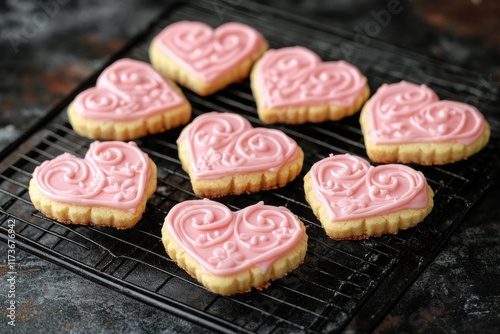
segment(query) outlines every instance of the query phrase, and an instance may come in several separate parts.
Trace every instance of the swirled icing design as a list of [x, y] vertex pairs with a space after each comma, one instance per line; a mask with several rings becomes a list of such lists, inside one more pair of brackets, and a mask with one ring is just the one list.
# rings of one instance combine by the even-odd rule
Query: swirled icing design
[[165, 219], [165, 223], [169, 232], [178, 244], [200, 264], [206, 272], [218, 275], [228, 275], [235, 274], [255, 266], [260, 267], [264, 273], [272, 266], [273, 262], [292, 249], [301, 239], [304, 233], [299, 220], [286, 208], [265, 205], [261, 202], [233, 213], [224, 205], [208, 199], [186, 201], [179, 203], [172, 208]]
[[168, 25], [154, 40], [163, 52], [190, 72], [206, 82], [212, 82], [238, 66], [252, 55], [263, 47], [265, 41], [262, 35], [254, 29], [244, 24], [233, 22], [224, 24], [215, 29], [201, 22], [191, 21], [181, 21]]
[[147, 154], [141, 151], [134, 142], [127, 143], [115, 141], [108, 142], [93, 142], [83, 160], [68, 153], [63, 154], [53, 159], [44, 162], [34, 170], [33, 178], [37, 188], [47, 197], [55, 201], [76, 205], [89, 206], [109, 207], [134, 212], [141, 201], [151, 173], [150, 163]]
[[178, 93], [148, 64], [140, 61], [129, 59], [120, 59], [104, 70], [99, 77], [95, 86], [80, 93], [75, 99], [76, 112], [84, 118], [97, 120], [114, 121], [126, 121], [143, 119], [156, 114], [162, 113], [179, 106], [185, 102], [185, 98]]
[[336, 61], [324, 62], [313, 52], [303, 47], [296, 46], [267, 51], [259, 61], [256, 66], [258, 85], [261, 89], [263, 106], [274, 108], [328, 105], [347, 106], [352, 105], [367, 87], [367, 80], [356, 67], [344, 61]]
[[424, 85], [417, 85], [403, 81], [395, 84], [384, 84], [367, 103], [367, 114], [370, 124], [370, 139], [377, 144], [395, 144], [421, 142], [453, 142], [468, 145], [475, 141], [483, 132], [485, 120], [482, 114], [473, 106], [464, 103], [444, 100], [440, 101], [438, 97], [431, 89]]
[[422, 173], [404, 165], [396, 164], [381, 165], [376, 167], [370, 165], [365, 159], [347, 154], [342, 155], [332, 155], [314, 164], [311, 169], [311, 178], [315, 195], [323, 204], [331, 220], [336, 221], [358, 219], [385, 214], [405, 209], [421, 209], [427, 207], [427, 181]]
[[276, 172], [279, 168], [292, 161], [297, 157], [298, 149], [297, 143], [279, 130], [263, 128], [253, 128], [245, 118], [236, 114], [212, 112], [200, 115], [189, 124], [183, 131], [178, 140], [186, 143], [195, 179], [210, 179], [219, 178], [231, 174], [244, 174], [262, 171]]

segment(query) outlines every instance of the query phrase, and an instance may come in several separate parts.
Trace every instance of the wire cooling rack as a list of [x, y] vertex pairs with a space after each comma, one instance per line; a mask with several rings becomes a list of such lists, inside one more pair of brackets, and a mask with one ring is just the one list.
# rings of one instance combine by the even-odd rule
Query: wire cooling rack
[[[155, 21], [107, 64], [123, 56], [148, 61], [147, 49], [152, 38], [167, 25], [178, 20], [201, 20], [215, 27], [226, 21], [237, 21], [251, 25], [263, 33], [273, 48], [295, 45], [303, 45], [315, 51], [325, 60], [346, 59], [358, 67], [368, 78], [371, 89], [375, 91], [382, 83], [404, 80], [428, 84], [441, 98], [461, 101], [472, 100], [486, 116], [492, 128], [492, 139], [485, 149], [465, 161], [443, 166], [411, 166], [423, 172], [435, 193], [435, 208], [419, 226], [396, 234], [358, 241], [333, 241], [327, 237], [304, 198], [302, 179], [313, 163], [331, 154], [349, 153], [366, 157], [357, 115], [340, 121], [315, 124], [274, 126], [296, 140], [305, 152], [303, 173], [294, 181], [280, 189], [248, 195], [223, 197], [220, 201], [235, 211], [263, 200], [266, 204], [286, 206], [305, 223], [309, 237], [309, 247], [304, 263], [284, 278], [276, 281], [268, 289], [227, 297], [218, 296], [208, 291], [177, 266], [166, 254], [160, 239], [160, 231], [165, 216], [174, 205], [185, 200], [197, 198], [192, 191], [187, 174], [181, 169], [175, 142], [180, 132], [180, 128], [138, 140], [138, 144], [158, 165], [158, 189], [149, 201], [143, 218], [133, 229], [123, 231], [107, 228], [64, 225], [48, 218], [33, 208], [27, 189], [34, 167], [66, 151], [83, 158], [91, 141], [74, 134], [68, 122], [65, 108], [78, 92], [95, 84], [97, 73], [70, 95], [45, 118], [0, 155], [3, 161], [0, 177], [0, 238], [7, 241], [8, 219], [15, 219], [17, 246], [90, 279], [215, 331], [228, 332], [289, 333], [294, 332], [339, 332], [347, 328], [367, 332], [375, 326], [436, 255], [468, 211], [480, 198], [500, 169], [498, 93], [493, 84], [474, 72], [444, 63], [374, 40], [368, 47], [357, 50], [349, 33], [317, 26], [311, 22], [274, 9], [246, 2], [231, 7], [224, 2], [186, 2], [176, 5]], [[234, 112], [244, 116], [255, 126], [262, 126], [256, 115], [255, 103], [247, 79], [205, 99], [185, 90], [185, 94], [193, 106], [193, 117], [211, 110]], [[341, 48], [355, 51], [348, 54], [340, 53]]]

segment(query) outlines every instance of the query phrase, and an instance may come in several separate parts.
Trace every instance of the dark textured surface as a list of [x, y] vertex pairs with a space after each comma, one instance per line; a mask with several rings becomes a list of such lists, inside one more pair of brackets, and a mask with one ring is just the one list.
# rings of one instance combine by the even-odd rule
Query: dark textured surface
[[[1, 71], [6, 71], [1, 86], [2, 118], [7, 127], [2, 133], [7, 140], [24, 129], [28, 123], [41, 115], [104, 62], [106, 58], [149, 21], [160, 7], [151, 3], [129, 3], [126, 7], [105, 3], [61, 5], [59, 14], [51, 20], [36, 34], [36, 38], [22, 45], [16, 54], [3, 52]], [[461, 225], [446, 247], [378, 327], [377, 332], [490, 332], [499, 325], [496, 311], [500, 305], [498, 286], [499, 276], [498, 240], [499, 232], [499, 211], [496, 206], [500, 194], [497, 183]], [[103, 332], [139, 332], [168, 330], [174, 332], [185, 332], [188, 324], [151, 307], [125, 297], [21, 251], [17, 251], [19, 278], [17, 286], [19, 307], [17, 332], [33, 332], [33, 329], [44, 328], [48, 331]], [[420, 50], [425, 53], [441, 56], [448, 61], [475, 68], [483, 73], [486, 80], [495, 80], [496, 68], [490, 57], [493, 51], [483, 48], [480, 39], [463, 40], [448, 33], [439, 33], [419, 20], [418, 10], [402, 12], [405, 16], [397, 17], [377, 37]], [[310, 14], [349, 30], [369, 22], [371, 9], [360, 5], [343, 9], [331, 8], [329, 14], [322, 13]], [[29, 4], [14, 2], [4, 14], [6, 27], [2, 43], [9, 49], [9, 33], [22, 30], [24, 17], [32, 18], [38, 9]], [[452, 40], [457, 50], [465, 50], [459, 60], [443, 40]], [[400, 31], [413, 31], [414, 39], [402, 38]], [[0, 242], [0, 254], [7, 254], [6, 245]], [[292, 9], [304, 12], [311, 9], [299, 6]], [[410, 25], [409, 18], [422, 26]], [[277, 3], [286, 6], [287, 1]]]
[[10, 142], [31, 125], [105, 62], [107, 58], [120, 49], [131, 38], [147, 26], [163, 7], [160, 3], [153, 1], [128, 0], [119, 5], [113, 1], [70, 1], [66, 0], [32, 1], [7, 1], [0, 5], [0, 78], [0, 101], [1, 105], [0, 124], [0, 149]]

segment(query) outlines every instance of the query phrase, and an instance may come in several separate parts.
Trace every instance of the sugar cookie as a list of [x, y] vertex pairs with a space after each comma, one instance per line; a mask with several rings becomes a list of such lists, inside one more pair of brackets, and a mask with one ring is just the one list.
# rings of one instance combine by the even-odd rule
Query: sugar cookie
[[201, 22], [191, 21], [181, 21], [169, 25], [153, 39], [149, 51], [151, 62], [159, 72], [202, 96], [209, 95], [218, 91], [233, 83], [247, 78], [254, 63], [268, 47], [267, 42], [259, 32], [247, 25], [234, 22], [223, 24], [215, 29]]
[[162, 241], [169, 256], [183, 269], [214, 293], [225, 295], [247, 292], [253, 287], [260, 290], [269, 286], [271, 281], [282, 277], [302, 263], [306, 254], [308, 238], [303, 223], [286, 208], [265, 205], [261, 202], [236, 212], [230, 211], [225, 205], [206, 199], [180, 202], [169, 211], [162, 229]]
[[117, 61], [103, 71], [99, 77], [95, 86], [80, 93], [68, 107], [68, 114], [69, 120], [75, 132], [90, 139], [114, 140], [130, 140], [157, 133], [174, 128], [189, 122], [191, 115], [191, 106], [177, 86], [157, 73], [149, 64], [140, 61], [129, 59], [122, 59]]
[[414, 226], [420, 222], [429, 214], [433, 207], [433, 192], [422, 173], [404, 165], [394, 164], [372, 166], [364, 159], [348, 154], [327, 157], [314, 164], [304, 179], [304, 188], [307, 201], [328, 235], [333, 239], [362, 239], [389, 233], [395, 234], [400, 230]]
[[200, 115], [184, 128], [177, 141], [180, 160], [185, 171], [189, 174], [194, 192], [199, 196], [210, 197], [217, 197], [232, 194], [250, 193], [284, 186], [298, 175], [302, 168], [304, 156], [303, 152], [296, 142], [279, 130], [263, 128], [253, 128], [245, 118], [236, 114], [211, 112]]
[[63, 154], [36, 167], [29, 185], [29, 191], [30, 197], [35, 207], [47, 216], [63, 223], [102, 226], [109, 226], [121, 229], [133, 227], [141, 217], [145, 209], [146, 203], [156, 189], [157, 182], [156, 167], [153, 161], [132, 142], [128, 143], [120, 142], [93, 142], [83, 160], [68, 153]]
[[354, 66], [344, 61], [332, 61], [324, 62], [313, 52], [303, 47], [288, 47], [274, 50], [268, 50], [256, 64], [251, 72], [251, 87], [257, 106], [259, 118], [265, 123], [288, 123], [293, 124], [309, 122], [322, 122], [330, 120], [338, 120], [357, 113], [370, 94], [366, 77]]
[[490, 135], [489, 125], [481, 113], [471, 105], [463, 103], [439, 99], [432, 89], [424, 85], [417, 85], [403, 81], [395, 84], [386, 84], [379, 88], [363, 108], [360, 118], [367, 153], [370, 159], [376, 162], [390, 162], [417, 163], [425, 165], [437, 165], [449, 163], [464, 159], [480, 151], [488, 142]]

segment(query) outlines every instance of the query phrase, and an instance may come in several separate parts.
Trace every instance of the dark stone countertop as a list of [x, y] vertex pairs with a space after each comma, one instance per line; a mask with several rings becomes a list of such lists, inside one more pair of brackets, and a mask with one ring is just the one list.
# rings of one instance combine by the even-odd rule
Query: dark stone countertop
[[[128, 40], [148, 24], [163, 8], [163, 4], [152, 0], [118, 2], [109, 0], [93, 1], [42, 0], [36, 1], [6, 1], [0, 5], [0, 107], [0, 150], [5, 147], [99, 67]], [[441, 252], [379, 325], [375, 333], [491, 333], [500, 328], [500, 231], [498, 203], [500, 196], [500, 181], [495, 182], [479, 204], [470, 212]], [[21, 250], [17, 250], [18, 276], [17, 286], [19, 306], [15, 333], [54, 332], [103, 333], [130, 333], [167, 332], [172, 333], [203, 332], [199, 327], [104, 287]], [[498, 36], [500, 4], [492, 0], [463, 0], [435, 2], [430, 0], [401, 1], [406, 10], [386, 27], [377, 38], [442, 59], [448, 62], [476, 70], [493, 82], [500, 82], [500, 40]], [[387, 1], [339, 1], [320, 7], [313, 1], [274, 0], [265, 3], [292, 10], [350, 31], [371, 19], [371, 10], [386, 5]], [[7, 245], [1, 242], [0, 254], [7, 254]], [[0, 320], [0, 332], [7, 328], [5, 318]], [[0, 274], [6, 281], [6, 268], [1, 264]]]

